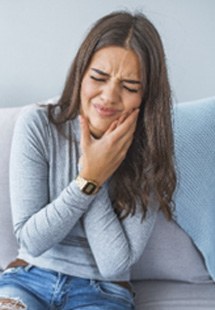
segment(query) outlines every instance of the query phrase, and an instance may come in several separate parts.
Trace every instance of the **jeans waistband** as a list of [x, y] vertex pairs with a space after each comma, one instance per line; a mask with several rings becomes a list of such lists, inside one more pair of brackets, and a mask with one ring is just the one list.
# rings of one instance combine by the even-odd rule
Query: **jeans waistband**
[[[16, 258], [18, 259], [16, 259], [10, 263], [9, 264], [5, 269], [6, 270], [10, 268], [19, 267], [25, 267], [29, 265], [29, 263], [22, 259]], [[111, 281], [112, 283], [120, 286], [127, 289], [132, 292], [132, 288], [130, 282], [128, 281]]]

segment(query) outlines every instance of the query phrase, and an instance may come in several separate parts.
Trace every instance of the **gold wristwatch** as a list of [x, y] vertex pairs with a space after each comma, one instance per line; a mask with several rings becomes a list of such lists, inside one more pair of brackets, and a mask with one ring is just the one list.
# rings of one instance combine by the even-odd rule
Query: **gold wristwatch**
[[93, 180], [88, 180], [84, 178], [79, 175], [76, 178], [76, 183], [81, 191], [84, 193], [88, 195], [90, 195], [94, 194], [98, 192], [100, 188], [97, 182]]

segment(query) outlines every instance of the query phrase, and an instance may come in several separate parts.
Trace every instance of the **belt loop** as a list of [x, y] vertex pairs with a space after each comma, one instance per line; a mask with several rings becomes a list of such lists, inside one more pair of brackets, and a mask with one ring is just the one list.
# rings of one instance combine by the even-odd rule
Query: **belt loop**
[[98, 281], [96, 280], [90, 279], [90, 286], [95, 287], [97, 286]]

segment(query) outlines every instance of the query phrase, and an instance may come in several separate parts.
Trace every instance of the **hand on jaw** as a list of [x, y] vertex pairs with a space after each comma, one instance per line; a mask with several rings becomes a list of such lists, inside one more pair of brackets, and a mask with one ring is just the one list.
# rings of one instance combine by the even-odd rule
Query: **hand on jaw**
[[124, 159], [130, 146], [132, 142], [136, 126], [139, 110], [140, 109], [135, 109], [124, 114], [117, 120], [113, 121], [112, 123], [100, 139], [92, 139], [89, 128], [89, 125], [87, 120], [84, 116], [80, 116], [81, 140], [81, 146], [82, 154], [79, 161], [80, 167], [81, 167], [80, 174], [84, 178], [96, 181], [100, 186], [111, 176], [120, 165]]

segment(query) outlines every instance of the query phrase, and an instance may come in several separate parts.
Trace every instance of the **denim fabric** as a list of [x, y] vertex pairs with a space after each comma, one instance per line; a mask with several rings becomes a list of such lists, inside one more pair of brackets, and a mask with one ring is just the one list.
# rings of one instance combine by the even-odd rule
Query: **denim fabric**
[[26, 267], [17, 267], [6, 270], [0, 277], [0, 297], [13, 298], [20, 300], [24, 304], [28, 310], [46, 310], [51, 309], [66, 310], [79, 309], [94, 310], [98, 309], [111, 310], [134, 310], [134, 304], [133, 295], [129, 290], [111, 282], [107, 282], [80, 278], [66, 275], [58, 272], [52, 271], [47, 269], [39, 268], [30, 265]]

